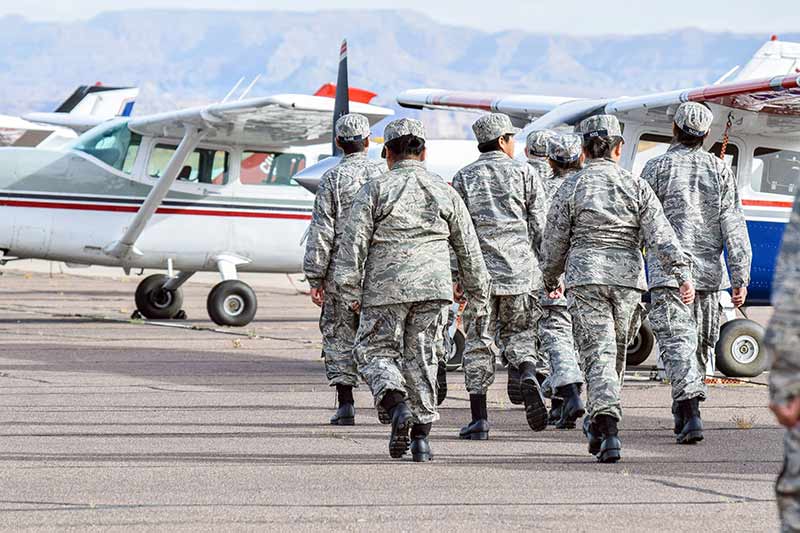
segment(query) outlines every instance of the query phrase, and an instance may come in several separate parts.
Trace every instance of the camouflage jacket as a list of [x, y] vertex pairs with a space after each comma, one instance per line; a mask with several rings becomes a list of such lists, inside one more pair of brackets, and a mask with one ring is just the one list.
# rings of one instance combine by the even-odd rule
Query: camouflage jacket
[[[577, 172], [576, 170], [571, 170], [561, 175], [556, 175], [551, 171], [548, 176], [544, 178], [542, 182], [545, 193], [548, 212], [552, 207], [555, 196], [560, 187], [563, 183]], [[544, 306], [558, 306], [565, 307], [567, 304], [565, 296], [555, 299], [549, 298], [548, 291], [542, 287], [540, 291], [540, 303]], [[550, 237], [550, 233], [546, 225], [544, 236], [545, 240], [542, 246], [545, 247], [547, 241]]]
[[[650, 185], [661, 202], [666, 216], [675, 231], [684, 251], [691, 260], [693, 279], [698, 290], [716, 290], [730, 287], [722, 253], [724, 247], [727, 251], [732, 282], [735, 287], [745, 287], [749, 284], [752, 255], [746, 224], [741, 208], [736, 180], [729, 166], [722, 160], [699, 147], [689, 148], [682, 145], [674, 145], [663, 155], [650, 160], [644, 168], [642, 176]], [[675, 278], [664, 272], [659, 261], [648, 258], [648, 274], [650, 287], [676, 286]]]
[[663, 212], [661, 205], [649, 185], [609, 159], [589, 159], [583, 169], [566, 180], [556, 194], [547, 221], [548, 232], [543, 249], [543, 272], [545, 287], [552, 289], [557, 288], [560, 274], [565, 271], [565, 284], [567, 288], [588, 284], [613, 285], [646, 290], [641, 242], [643, 236], [646, 245], [681, 283], [691, 278], [690, 264]]
[[453, 178], [453, 186], [463, 200], [468, 209], [476, 230], [485, 262], [493, 282], [493, 294], [510, 295], [527, 293], [541, 286], [541, 277], [538, 266], [539, 251], [546, 215], [545, 197], [538, 175], [528, 164], [512, 159], [499, 150], [481, 154], [480, 158], [459, 171]]
[[464, 204], [452, 188], [440, 177], [427, 171], [421, 161], [404, 160], [395, 164], [391, 171], [367, 183], [359, 192], [354, 201], [337, 258], [335, 280], [340, 297], [346, 301], [360, 301], [363, 307], [433, 300], [452, 300], [452, 280], [448, 245], [452, 246], [460, 265], [461, 280], [472, 304], [482, 309], [487, 306], [489, 295], [489, 275], [485, 267], [478, 240]]
[[769, 352], [772, 362], [771, 370], [769, 376], [771, 398], [773, 402], [782, 404], [794, 397], [800, 396], [800, 351], [797, 346], [800, 339], [800, 194], [795, 199], [790, 221], [783, 233], [782, 247], [776, 266], [772, 289], [772, 301], [774, 312], [767, 329], [765, 337], [765, 344]]
[[385, 171], [385, 164], [367, 159], [366, 152], [345, 155], [339, 164], [324, 173], [321, 179], [315, 202], [307, 240], [303, 267], [307, 279], [311, 286], [317, 288], [324, 286], [327, 292], [334, 290], [333, 279], [336, 254], [340, 243], [345, 224], [348, 219], [353, 198], [366, 181], [378, 176]]
[[[535, 170], [543, 184], [546, 188], [545, 181], [554, 176], [547, 157], [541, 157], [535, 156], [535, 157], [527, 159], [527, 163]], [[551, 198], [552, 198], [552, 195], [547, 195]]]

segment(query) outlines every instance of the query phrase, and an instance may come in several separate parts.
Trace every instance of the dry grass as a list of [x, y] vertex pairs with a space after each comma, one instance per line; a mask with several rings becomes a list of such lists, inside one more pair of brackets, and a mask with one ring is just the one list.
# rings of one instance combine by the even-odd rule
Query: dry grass
[[756, 420], [755, 416], [751, 415], [747, 416], [743, 415], [735, 415], [730, 419], [735, 425], [737, 429], [748, 430], [753, 428], [755, 424]]

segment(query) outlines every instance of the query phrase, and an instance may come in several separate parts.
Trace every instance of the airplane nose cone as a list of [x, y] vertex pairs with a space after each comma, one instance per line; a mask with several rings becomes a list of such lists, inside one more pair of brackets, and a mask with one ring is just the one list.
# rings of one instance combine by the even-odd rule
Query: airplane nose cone
[[306, 168], [293, 176], [292, 179], [298, 184], [314, 194], [317, 192], [322, 175], [328, 170], [332, 168], [339, 163], [341, 157], [333, 156], [324, 159], [316, 164]]

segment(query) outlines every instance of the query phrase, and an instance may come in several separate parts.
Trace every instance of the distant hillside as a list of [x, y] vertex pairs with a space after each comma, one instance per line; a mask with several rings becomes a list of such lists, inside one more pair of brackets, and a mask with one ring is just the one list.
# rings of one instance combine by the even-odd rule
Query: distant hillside
[[[106, 13], [87, 21], [66, 23], [33, 22], [19, 17], [0, 17], [0, 113], [18, 114], [34, 110], [50, 110], [76, 86], [100, 80], [107, 83], [138, 85], [143, 89], [136, 112], [146, 113], [221, 99], [241, 76], [263, 75], [250, 94], [261, 95], [283, 92], [312, 92], [325, 82], [334, 81], [339, 41], [345, 36], [350, 44], [351, 85], [367, 88], [379, 93], [378, 103], [392, 105], [399, 90], [423, 86], [584, 96], [632, 94], [712, 82], [734, 65], [744, 63], [768, 37], [763, 35], [708, 33], [693, 29], [655, 35], [580, 37], [513, 32], [486, 33], [473, 29], [442, 25], [414, 11], [323, 11], [315, 13], [272, 12], [138, 11]], [[463, 136], [463, 119], [455, 123], [438, 113], [429, 125], [434, 135]], [[800, 40], [800, 34], [780, 36], [788, 40]]]

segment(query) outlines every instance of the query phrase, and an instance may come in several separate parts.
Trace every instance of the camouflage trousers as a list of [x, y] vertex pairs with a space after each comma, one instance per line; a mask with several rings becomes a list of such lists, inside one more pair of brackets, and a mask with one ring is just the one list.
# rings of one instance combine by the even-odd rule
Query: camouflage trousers
[[320, 330], [322, 334], [322, 355], [325, 361], [326, 375], [330, 385], [346, 385], [357, 387], [359, 383], [359, 376], [356, 363], [353, 356], [353, 347], [359, 320], [358, 315], [352, 311], [348, 305], [333, 294], [326, 292], [320, 319]]
[[775, 486], [776, 496], [783, 532], [800, 532], [800, 428], [795, 427], [786, 431], [784, 439], [784, 464]]
[[704, 377], [708, 363], [710, 354], [714, 349], [719, 338], [721, 316], [722, 310], [719, 291], [696, 291], [695, 301], [693, 305], [693, 311], [695, 322], [697, 326], [697, 357], [701, 373]]
[[362, 309], [354, 350], [359, 370], [370, 388], [376, 407], [389, 391], [399, 391], [405, 395], [406, 401], [415, 418], [415, 423], [426, 424], [438, 420], [437, 401], [437, 376], [438, 360], [443, 350], [443, 325], [446, 319], [449, 301], [424, 301], [366, 307]]
[[592, 285], [584, 285], [571, 288], [567, 291], [568, 306], [573, 322], [573, 331], [580, 358], [580, 362], [587, 384], [588, 411], [593, 419], [599, 415], [608, 415], [620, 420], [622, 415], [620, 400], [620, 396], [628, 344], [634, 333], [632, 329], [636, 325], [641, 306], [641, 292], [635, 289], [618, 286]]
[[695, 321], [696, 311], [694, 305], [688, 306], [682, 303], [678, 288], [661, 287], [650, 290], [651, 302], [648, 317], [659, 347], [660, 355], [672, 387], [672, 401], [682, 401], [694, 398], [706, 399], [707, 389], [705, 383], [705, 373], [701, 368], [697, 358], [698, 348], [698, 327]]
[[549, 375], [549, 365], [538, 349], [538, 323], [543, 312], [537, 298], [528, 293], [519, 295], [496, 295], [491, 297], [488, 314], [475, 317], [475, 309], [468, 305], [464, 313], [464, 328], [466, 339], [463, 361], [463, 366], [467, 391], [471, 394], [485, 394], [494, 381], [497, 348], [507, 363], [517, 368], [524, 362], [532, 362], [536, 367], [538, 373]]
[[543, 314], [539, 322], [539, 333], [540, 349], [544, 357], [549, 361], [550, 373], [547, 386], [553, 390], [566, 385], [583, 382], [583, 375], [580, 369], [572, 328], [572, 320], [566, 305], [544, 305]]

